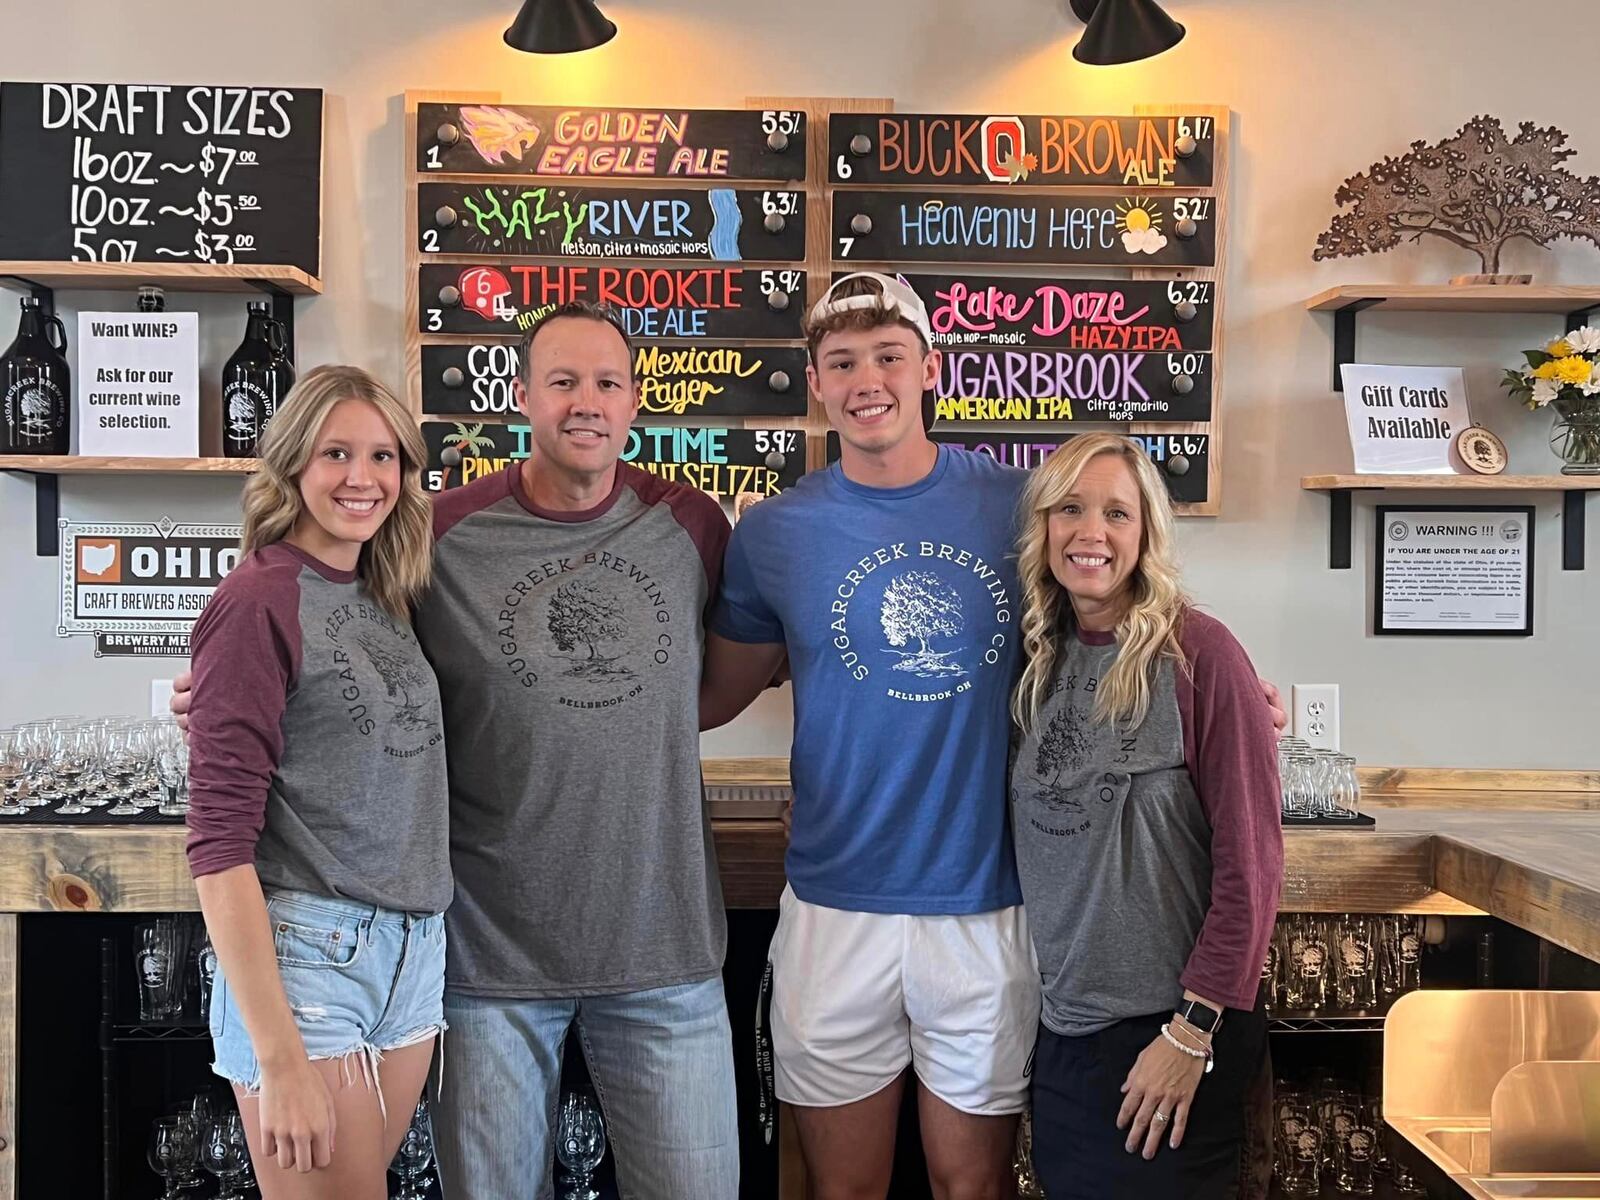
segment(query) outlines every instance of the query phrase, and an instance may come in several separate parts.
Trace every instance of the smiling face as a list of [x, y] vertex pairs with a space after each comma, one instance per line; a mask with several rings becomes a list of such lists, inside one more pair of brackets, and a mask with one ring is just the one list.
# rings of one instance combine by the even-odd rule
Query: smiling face
[[625, 447], [630, 424], [638, 410], [638, 395], [631, 376], [630, 354], [622, 337], [608, 322], [581, 317], [560, 317], [540, 328], [530, 347], [523, 373], [517, 384], [518, 408], [528, 418], [540, 468], [552, 471], [577, 485], [587, 486], [614, 469]]
[[297, 481], [304, 508], [294, 528], [295, 541], [317, 558], [343, 569], [353, 569], [361, 546], [376, 534], [396, 504], [401, 491], [402, 463], [397, 438], [378, 408], [362, 399], [343, 399], [331, 408], [316, 439], [311, 457]]
[[917, 332], [903, 323], [895, 322], [864, 329], [847, 328], [825, 334], [816, 348], [814, 364], [807, 367], [808, 381], [824, 407], [830, 424], [844, 443], [866, 453], [883, 454], [922, 432], [922, 394], [937, 383], [940, 353], [927, 350]]
[[1112, 629], [1131, 597], [1129, 582], [1139, 560], [1144, 534], [1144, 518], [1141, 494], [1133, 472], [1120, 453], [1100, 453], [1085, 463], [1073, 488], [1048, 515], [1047, 532], [1050, 571], [1068, 593], [1080, 627], [1102, 631]]

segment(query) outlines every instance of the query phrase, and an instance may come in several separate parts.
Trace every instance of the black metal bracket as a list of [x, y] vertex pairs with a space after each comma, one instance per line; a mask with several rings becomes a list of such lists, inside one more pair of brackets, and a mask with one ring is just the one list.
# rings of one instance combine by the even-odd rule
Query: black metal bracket
[[250, 280], [251, 285], [268, 295], [271, 301], [273, 317], [283, 329], [285, 338], [285, 353], [298, 372], [295, 345], [295, 297], [274, 282], [263, 280]]
[[1573, 332], [1588, 323], [1589, 317], [1600, 308], [1600, 306], [1591, 306], [1569, 312], [1566, 316], [1565, 323], [1565, 332]]
[[1379, 303], [1376, 299], [1367, 298], [1352, 301], [1334, 312], [1334, 339], [1333, 390], [1339, 393], [1343, 392], [1342, 366], [1356, 361], [1356, 314]]
[[1329, 568], [1335, 570], [1349, 570], [1352, 564], [1352, 495], [1349, 489], [1333, 489], [1328, 492], [1330, 505], [1329, 548]]
[[1580, 571], [1585, 570], [1585, 529], [1586, 503], [1590, 494], [1586, 491], [1569, 490], [1563, 493], [1562, 544], [1563, 548], [1562, 561], [1563, 570]]

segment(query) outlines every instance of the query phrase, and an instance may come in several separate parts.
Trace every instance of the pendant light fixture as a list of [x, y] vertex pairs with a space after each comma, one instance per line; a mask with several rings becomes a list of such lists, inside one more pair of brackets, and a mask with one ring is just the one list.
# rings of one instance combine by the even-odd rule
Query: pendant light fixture
[[505, 43], [514, 49], [533, 53], [554, 54], [578, 52], [599, 46], [614, 38], [617, 27], [599, 11], [593, 0], [524, 0], [519, 12], [504, 34]]
[[1185, 36], [1184, 26], [1175, 21], [1153, 0], [1069, 0], [1074, 13], [1087, 23], [1084, 34], [1072, 51], [1078, 61], [1093, 65], [1111, 65], [1133, 62], [1152, 57], [1172, 48]]

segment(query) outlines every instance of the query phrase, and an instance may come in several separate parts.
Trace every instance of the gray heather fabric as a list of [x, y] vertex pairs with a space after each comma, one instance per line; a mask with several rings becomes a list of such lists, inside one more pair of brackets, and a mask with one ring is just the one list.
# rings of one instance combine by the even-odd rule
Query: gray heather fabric
[[1185, 763], [1183, 731], [1174, 687], [1175, 663], [1162, 659], [1153, 688], [1150, 711], [1140, 728], [1128, 734], [1093, 719], [1095, 688], [1117, 655], [1117, 645], [1086, 645], [1067, 633], [1053, 689], [1030, 733], [1020, 740], [1011, 772], [1011, 812], [1019, 872], [1041, 972], [1044, 1024], [1067, 1036], [1093, 1033], [1123, 1019], [1159, 1011], [1182, 997], [1180, 979], [1210, 905], [1210, 827]]
[[450, 756], [452, 855], [458, 887], [448, 914], [448, 984], [464, 994], [535, 998], [607, 994], [648, 989], [711, 977], [722, 969], [726, 927], [700, 773], [698, 717], [704, 614], [729, 528], [715, 500], [624, 466], [611, 497], [587, 514], [541, 514], [525, 499], [515, 466], [438, 499], [435, 585], [415, 616], [418, 634], [439, 675]]
[[250, 554], [222, 583], [193, 629], [194, 703], [191, 725], [189, 859], [197, 876], [253, 861], [263, 885], [355, 900], [393, 910], [438, 913], [450, 903], [452, 888], [448, 854], [445, 746], [437, 684], [412, 630], [380, 609], [351, 572], [339, 572], [284, 542]]

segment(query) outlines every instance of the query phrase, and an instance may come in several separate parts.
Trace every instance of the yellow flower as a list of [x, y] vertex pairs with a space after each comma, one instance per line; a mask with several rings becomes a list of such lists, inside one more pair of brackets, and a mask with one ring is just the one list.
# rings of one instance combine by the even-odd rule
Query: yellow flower
[[1592, 367], [1589, 361], [1581, 356], [1570, 355], [1553, 360], [1555, 369], [1552, 378], [1564, 385], [1581, 385], [1590, 382]]
[[1564, 339], [1558, 339], [1548, 343], [1545, 348], [1545, 353], [1556, 359], [1572, 356], [1574, 349], [1569, 342]]

